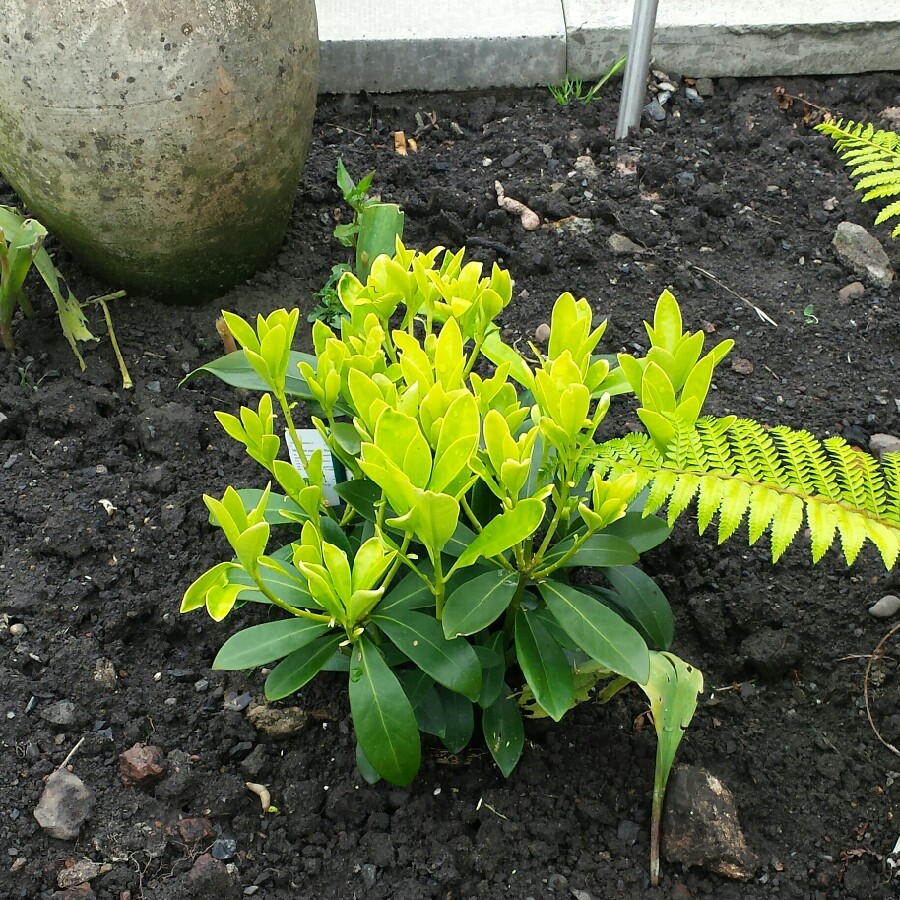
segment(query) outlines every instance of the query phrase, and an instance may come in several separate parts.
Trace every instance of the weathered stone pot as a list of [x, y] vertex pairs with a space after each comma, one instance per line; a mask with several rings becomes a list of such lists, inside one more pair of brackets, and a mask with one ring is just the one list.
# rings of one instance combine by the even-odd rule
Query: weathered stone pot
[[319, 56], [315, 0], [92, 0], [82, 3], [41, 0], [5, 0], [0, 25], [0, 170], [33, 212], [85, 265], [109, 281], [110, 287], [144, 291], [174, 300], [217, 296], [270, 261], [283, 238], [309, 142], [318, 78]]

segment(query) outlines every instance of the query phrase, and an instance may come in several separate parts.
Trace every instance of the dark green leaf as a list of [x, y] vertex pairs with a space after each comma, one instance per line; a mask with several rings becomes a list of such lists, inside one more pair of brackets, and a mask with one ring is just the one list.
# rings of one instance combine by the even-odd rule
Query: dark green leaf
[[340, 549], [350, 558], [352, 563], [352, 552], [350, 543], [347, 535], [338, 523], [332, 518], [328, 516], [321, 516], [319, 521], [321, 534], [325, 541], [336, 546]]
[[450, 753], [458, 753], [468, 745], [474, 731], [474, 715], [472, 702], [460, 694], [438, 687], [437, 691], [441, 699], [444, 718], [444, 733], [440, 737], [445, 746]]
[[671, 534], [672, 528], [659, 516], [652, 515], [645, 518], [640, 512], [627, 512], [623, 517], [606, 527], [603, 532], [604, 535], [611, 535], [627, 540], [639, 555], [665, 542]]
[[434, 605], [434, 597], [430, 589], [422, 579], [414, 572], [409, 572], [398, 584], [389, 591], [376, 607], [376, 612], [383, 615], [401, 608], [410, 609], [417, 609], [426, 608]]
[[326, 663], [322, 668], [322, 671], [335, 672], [348, 672], [350, 659], [348, 654], [338, 649]]
[[343, 637], [340, 633], [323, 636], [292, 653], [274, 668], [267, 678], [265, 684], [265, 692], [267, 700], [276, 700], [281, 699], [297, 691], [323, 670], [332, 658]]
[[[204, 365], [188, 374], [179, 384], [185, 384], [205, 374], [213, 375], [232, 387], [261, 392], [269, 391], [269, 386], [256, 374], [241, 349]], [[290, 350], [290, 359], [286, 378], [285, 389], [287, 394], [301, 399], [312, 400], [313, 396], [305, 379], [300, 376], [297, 365], [301, 360], [308, 362], [315, 370], [317, 363], [315, 356]]]
[[424, 672], [417, 670], [401, 670], [396, 673], [414, 709], [419, 705], [428, 691], [433, 687], [434, 683], [433, 679]]
[[349, 681], [349, 700], [356, 735], [366, 757], [376, 772], [391, 783], [405, 787], [413, 780], [420, 766], [421, 750], [417, 721], [411, 705], [401, 685], [375, 646], [366, 635], [362, 635], [353, 647]]
[[244, 670], [261, 666], [282, 658], [312, 642], [327, 630], [328, 626], [302, 617], [269, 622], [244, 629], [227, 640], [215, 658], [212, 668], [222, 670]]
[[377, 516], [375, 504], [381, 500], [381, 489], [371, 481], [365, 478], [361, 478], [339, 483], [335, 486], [335, 490], [339, 497], [349, 504], [364, 518], [374, 522]]
[[[485, 646], [477, 645], [475, 649], [482, 663], [482, 689], [478, 701], [479, 705], [483, 708], [491, 706], [498, 698], [503, 687], [506, 668], [504, 654], [504, 635], [501, 631], [490, 636]], [[488, 661], [485, 660], [485, 654], [490, 654]], [[495, 664], [489, 664], [491, 657]]]
[[574, 704], [574, 686], [571, 668], [562, 649], [535, 615], [531, 611], [521, 608], [516, 613], [515, 630], [515, 641], [517, 658], [522, 672], [538, 703], [555, 721], [559, 721]]
[[442, 547], [442, 552], [453, 558], [459, 557], [469, 544], [476, 539], [476, 533], [463, 523], [461, 521], [457, 526], [449, 541]]
[[442, 701], [436, 687], [433, 683], [420, 700], [414, 710], [419, 730], [425, 733], [430, 734], [442, 739], [446, 732], [446, 721]]
[[515, 594], [519, 578], [518, 573], [502, 570], [496, 570], [482, 574], [458, 587], [448, 598], [444, 607], [442, 623], [444, 634], [449, 638], [476, 633], [494, 622], [506, 609]]
[[602, 604], [595, 598], [569, 585], [557, 581], [547, 580], [539, 584], [539, 589], [549, 610], [573, 641], [593, 659], [612, 671], [624, 675], [641, 684], [645, 684], [649, 676], [649, 651], [641, 635], [617, 613]]
[[627, 614], [652, 641], [663, 650], [668, 648], [674, 637], [674, 616], [669, 602], [655, 581], [640, 569], [632, 565], [605, 570], [603, 574], [615, 589], [609, 598], [616, 607]]
[[478, 698], [481, 688], [481, 667], [474, 651], [467, 641], [461, 638], [450, 640], [445, 638], [441, 626], [434, 617], [404, 608], [399, 607], [389, 611], [378, 609], [371, 619], [390, 639], [395, 646], [420, 668], [442, 685], [473, 700]]
[[358, 770], [365, 781], [370, 784], [375, 784], [381, 781], [381, 776], [375, 770], [369, 762], [358, 742], [356, 745], [356, 762]]
[[484, 709], [482, 717], [483, 732], [489, 751], [503, 774], [507, 777], [515, 767], [520, 757], [524, 744], [524, 728], [519, 707], [508, 686], [503, 682], [500, 694], [493, 704]]
[[358, 457], [360, 453], [361, 439], [359, 433], [352, 424], [345, 422], [335, 422], [330, 428], [330, 433], [332, 437], [336, 442], [338, 446], [351, 456]]
[[[628, 565], [638, 560], [638, 554], [630, 543], [621, 538], [603, 533], [589, 536], [582, 546], [563, 564], [563, 568], [579, 566], [603, 567]], [[574, 537], [570, 537], [556, 545], [545, 557], [544, 562], [550, 564], [560, 560], [574, 544]]]

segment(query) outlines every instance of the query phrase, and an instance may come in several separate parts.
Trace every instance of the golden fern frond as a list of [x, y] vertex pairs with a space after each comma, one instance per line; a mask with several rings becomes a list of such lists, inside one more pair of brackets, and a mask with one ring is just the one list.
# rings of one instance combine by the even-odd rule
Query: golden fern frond
[[[859, 191], [864, 191], [863, 202], [900, 196], [900, 134], [889, 131], [876, 130], [874, 126], [848, 121], [845, 128], [843, 119], [836, 122], [824, 122], [816, 126], [817, 130], [832, 138], [836, 150], [847, 166], [851, 168], [850, 177], [858, 180], [855, 187]], [[875, 221], [876, 225], [900, 217], [900, 201], [894, 201], [880, 211]], [[900, 236], [900, 222], [891, 233], [894, 238]]]
[[846, 562], [851, 565], [868, 539], [876, 546], [889, 570], [900, 556], [900, 454], [887, 454], [882, 465], [836, 436], [820, 441], [808, 432], [780, 426], [767, 430], [754, 420], [705, 417], [690, 426], [675, 420], [676, 435], [663, 456], [648, 435], [636, 433], [598, 445], [596, 468], [604, 478], [630, 472], [637, 474], [638, 490], [649, 489], [645, 509], [648, 515], [666, 505], [670, 525], [696, 500], [699, 531], [703, 533], [718, 513], [720, 543], [731, 536], [747, 518], [750, 545], [755, 543], [768, 530], [771, 534], [772, 557], [775, 562], [795, 539], [805, 520], [810, 534], [813, 561], [818, 562], [839, 536]]

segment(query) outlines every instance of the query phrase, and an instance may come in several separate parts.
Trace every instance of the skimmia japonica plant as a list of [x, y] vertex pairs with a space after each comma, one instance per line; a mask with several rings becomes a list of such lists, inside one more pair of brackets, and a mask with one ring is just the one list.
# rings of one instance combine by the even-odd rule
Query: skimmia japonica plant
[[[589, 303], [564, 293], [554, 305], [546, 353], [533, 345], [526, 355], [503, 343], [496, 319], [512, 298], [510, 274], [496, 267], [485, 277], [480, 263], [464, 264], [463, 253], [413, 252], [398, 242], [395, 257], [378, 257], [365, 284], [347, 272], [338, 285], [346, 315], [339, 334], [320, 321], [313, 324], [314, 357], [290, 350], [300, 312], [279, 310], [253, 325], [226, 312], [226, 321], [242, 349], [202, 368], [232, 385], [265, 391], [257, 407], [217, 415], [223, 427], [270, 475], [265, 489], [232, 489], [204, 500], [235, 554], [198, 578], [185, 593], [182, 611], [204, 607], [217, 622], [248, 601], [272, 606], [272, 621], [243, 629], [226, 641], [213, 666], [233, 670], [270, 666], [264, 690], [271, 701], [287, 697], [324, 670], [346, 672], [360, 769], [366, 777], [407, 785], [420, 767], [420, 732], [434, 735], [453, 753], [468, 745], [478, 724], [501, 772], [509, 775], [524, 749], [523, 713], [560, 719], [600, 681], [602, 702], [632, 682], [647, 694], [659, 740], [653, 809], [653, 872], [664, 788], [678, 743], [696, 708], [702, 675], [670, 652], [674, 616], [662, 591], [637, 565], [639, 556], [669, 537], [672, 522], [696, 499], [701, 531], [718, 515], [720, 539], [730, 536], [746, 516], [751, 542], [770, 529], [774, 559], [792, 542], [806, 516], [817, 560], [840, 535], [849, 562], [869, 538], [891, 567], [900, 553], [900, 455], [881, 468], [836, 438], [819, 443], [807, 433], [700, 415], [716, 367], [733, 344], [726, 340], [704, 354], [704, 334], [684, 332], [676, 298], [665, 291], [657, 304], [646, 357], [596, 355], [605, 324], [593, 329]], [[349, 476], [335, 487], [339, 503], [327, 503], [322, 450], [305, 453], [294, 422], [297, 402], [304, 404], [328, 451]], [[645, 432], [600, 441], [597, 435], [613, 396], [634, 396]], [[297, 447], [303, 472], [282, 457], [282, 427]], [[668, 522], [653, 514], [667, 504]]]

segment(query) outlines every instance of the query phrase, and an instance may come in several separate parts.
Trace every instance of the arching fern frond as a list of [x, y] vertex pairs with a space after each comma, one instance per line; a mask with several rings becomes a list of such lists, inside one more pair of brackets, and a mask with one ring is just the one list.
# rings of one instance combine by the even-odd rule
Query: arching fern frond
[[780, 426], [767, 430], [755, 421], [702, 417], [692, 427], [675, 420], [676, 435], [663, 456], [649, 436], [636, 433], [599, 445], [596, 468], [604, 477], [631, 472], [637, 474], [638, 490], [649, 489], [645, 509], [647, 515], [666, 505], [670, 525], [696, 500], [699, 531], [703, 533], [718, 513], [718, 542], [728, 539], [747, 518], [750, 544], [754, 544], [767, 530], [771, 533], [772, 558], [775, 562], [795, 539], [805, 520], [810, 533], [813, 562], [817, 562], [839, 537], [847, 563], [851, 565], [868, 539], [877, 547], [888, 570], [894, 566], [900, 554], [900, 454], [888, 454], [883, 465], [835, 436], [821, 442], [808, 432]]
[[[824, 122], [816, 126], [817, 130], [832, 138], [834, 147], [851, 171], [850, 178], [857, 179], [856, 190], [866, 192], [862, 198], [863, 202], [900, 196], [900, 134], [889, 131], [876, 130], [874, 126], [848, 121], [845, 127], [843, 119], [836, 122]], [[876, 225], [900, 217], [900, 200], [895, 200], [881, 210], [875, 220]], [[893, 238], [900, 236], [900, 221], [891, 233]]]

